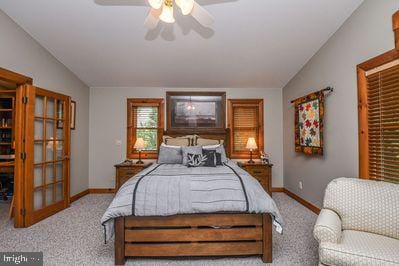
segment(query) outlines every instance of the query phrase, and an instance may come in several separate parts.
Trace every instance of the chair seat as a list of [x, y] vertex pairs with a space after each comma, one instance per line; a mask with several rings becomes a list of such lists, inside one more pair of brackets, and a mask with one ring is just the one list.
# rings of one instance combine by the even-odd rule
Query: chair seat
[[321, 243], [319, 249], [320, 263], [327, 265], [399, 265], [399, 240], [375, 234], [357, 231], [348, 230], [344, 230], [339, 244], [325, 242]]

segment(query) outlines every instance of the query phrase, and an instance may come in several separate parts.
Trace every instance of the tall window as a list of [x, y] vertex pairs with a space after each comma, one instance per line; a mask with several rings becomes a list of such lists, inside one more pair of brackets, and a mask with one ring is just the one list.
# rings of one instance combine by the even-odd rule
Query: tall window
[[231, 150], [231, 158], [250, 158], [250, 151], [246, 147], [247, 142], [250, 137], [254, 138], [258, 147], [258, 150], [254, 151], [254, 155], [259, 157], [259, 152], [264, 150], [264, 135], [263, 122], [264, 124], [263, 115], [263, 99], [228, 99], [228, 127], [230, 128]]
[[399, 65], [387, 66], [366, 72], [367, 88], [367, 110], [368, 108], [367, 119], [368, 143], [368, 178], [399, 183]]
[[157, 158], [158, 151], [160, 140], [162, 136], [164, 128], [163, 119], [164, 119], [163, 108], [163, 99], [128, 99], [127, 106], [127, 158], [138, 158], [138, 151], [134, 148], [137, 138], [143, 138], [145, 147], [141, 154], [143, 158]]

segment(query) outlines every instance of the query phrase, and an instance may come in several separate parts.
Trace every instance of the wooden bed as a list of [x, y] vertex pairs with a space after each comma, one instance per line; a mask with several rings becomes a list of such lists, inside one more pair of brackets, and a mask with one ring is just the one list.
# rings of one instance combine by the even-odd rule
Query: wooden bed
[[[260, 255], [264, 263], [272, 263], [272, 220], [269, 214], [227, 213], [211, 213], [209, 214], [201, 214], [179, 215], [167, 217], [144, 217], [128, 216], [115, 219], [115, 265], [124, 265], [126, 257], [185, 257], [208, 256], [233, 256]], [[229, 130], [222, 130], [197, 134], [204, 138], [224, 140], [227, 155], [230, 149]], [[164, 135], [177, 136], [192, 134], [189, 132], [169, 132]]]

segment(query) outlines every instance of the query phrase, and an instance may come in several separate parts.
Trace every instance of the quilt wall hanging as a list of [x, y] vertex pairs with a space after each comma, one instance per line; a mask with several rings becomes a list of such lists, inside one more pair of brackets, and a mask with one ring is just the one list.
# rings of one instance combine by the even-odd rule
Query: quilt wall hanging
[[310, 94], [292, 101], [295, 105], [295, 151], [309, 154], [323, 155], [324, 144], [323, 140], [324, 122], [324, 100], [325, 98], [324, 91], [334, 91], [329, 87], [326, 89], [316, 92]]

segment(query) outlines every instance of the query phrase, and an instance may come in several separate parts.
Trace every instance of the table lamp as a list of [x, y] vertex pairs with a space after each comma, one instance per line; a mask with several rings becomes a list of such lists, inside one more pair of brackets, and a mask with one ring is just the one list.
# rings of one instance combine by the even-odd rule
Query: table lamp
[[249, 137], [246, 145], [246, 148], [250, 150], [250, 161], [249, 159], [248, 163], [255, 163], [252, 158], [252, 154], [253, 150], [259, 149], [258, 148], [258, 147], [256, 143], [255, 138], [251, 137], [250, 138]]
[[139, 153], [139, 160], [135, 163], [138, 164], [144, 164], [144, 163], [141, 159], [141, 151], [144, 150], [145, 146], [145, 144], [143, 138], [137, 138], [136, 143], [135, 141], [134, 147]]

